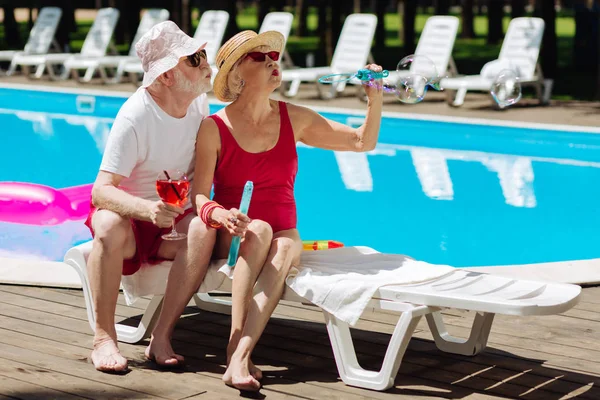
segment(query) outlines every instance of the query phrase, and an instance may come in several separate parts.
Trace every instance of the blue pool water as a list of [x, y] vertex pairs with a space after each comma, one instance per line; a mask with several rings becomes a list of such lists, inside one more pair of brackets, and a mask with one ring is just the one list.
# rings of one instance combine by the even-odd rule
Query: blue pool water
[[[600, 134], [418, 120], [384, 116], [378, 145], [374, 151], [365, 154], [332, 152], [299, 145], [299, 171], [296, 188], [300, 234], [305, 239], [334, 239], [349, 245], [366, 245], [383, 252], [403, 253], [424, 261], [461, 266], [500, 265], [596, 258], [600, 257], [600, 206]], [[125, 99], [120, 97], [95, 96], [0, 89], [0, 180], [38, 183], [59, 189], [93, 182], [114, 116]], [[0, 256], [60, 260], [68, 248], [91, 237], [81, 221], [71, 221], [58, 226], [33, 226], [0, 221]], [[347, 124], [360, 123], [361, 116], [323, 112], [325, 116]], [[215, 111], [221, 106], [211, 105], [211, 112]]]

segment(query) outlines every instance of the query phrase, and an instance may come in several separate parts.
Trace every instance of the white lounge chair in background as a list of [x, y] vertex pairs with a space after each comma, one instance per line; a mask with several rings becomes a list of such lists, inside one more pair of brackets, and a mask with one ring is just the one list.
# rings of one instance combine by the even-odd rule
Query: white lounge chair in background
[[[10, 67], [7, 71], [7, 75], [12, 75], [17, 68], [17, 64], [12, 62], [15, 55], [19, 54], [26, 55], [43, 55], [48, 54], [53, 46], [55, 51], [60, 51], [60, 47], [55, 39], [55, 34], [62, 15], [62, 10], [57, 7], [43, 7], [39, 12], [29, 36], [26, 45], [22, 51], [16, 50], [8, 50], [0, 51], [0, 61], [11, 61]], [[42, 76], [45, 65], [41, 65], [36, 72], [36, 75]]]
[[[513, 279], [500, 276], [446, 267], [443, 273], [433, 278], [416, 283], [382, 286], [377, 289], [368, 304], [368, 310], [395, 314], [399, 316], [380, 371], [369, 371], [362, 368], [358, 363], [348, 324], [328, 311], [323, 311], [339, 374], [346, 384], [375, 390], [385, 390], [393, 385], [404, 354], [414, 331], [421, 317], [425, 315], [437, 346], [442, 351], [471, 356], [477, 354], [485, 349], [495, 314], [530, 316], [562, 313], [573, 307], [578, 301], [581, 291], [579, 285]], [[344, 266], [352, 264], [369, 276], [377, 270], [378, 256], [383, 256], [389, 262], [401, 264], [407, 257], [399, 255], [383, 255], [367, 247], [348, 247], [339, 249], [303, 252], [299, 269], [311, 265], [316, 271], [321, 264], [324, 269], [317, 274], [305, 276], [305, 283], [318, 275], [329, 274], [326, 279], [343, 273]], [[161, 306], [171, 261], [154, 266], [141, 268], [147, 271], [156, 271], [155, 278], [141, 295], [153, 295], [137, 327], [116, 323], [118, 340], [130, 343], [136, 343], [149, 335], [157, 313]], [[76, 270], [81, 279], [89, 323], [93, 330], [95, 326], [93, 304], [87, 273], [87, 260], [93, 244], [89, 241], [72, 248], [66, 253], [64, 261]], [[470, 310], [476, 313], [471, 332], [467, 340], [454, 337], [447, 332], [440, 311], [444, 309]], [[197, 306], [204, 310], [229, 314], [231, 303], [227, 300], [216, 298], [207, 293], [198, 293], [194, 297]], [[281, 299], [310, 305], [312, 297], [320, 296], [309, 289], [303, 298], [287, 285]], [[227, 277], [222, 281], [212, 279], [216, 291], [231, 292], [231, 281]], [[205, 281], [216, 275], [212, 273], [225, 264], [226, 259], [212, 262]], [[121, 281], [124, 289], [133, 285], [125, 276]], [[429, 266], [419, 264], [411, 271], [419, 271]], [[209, 292], [211, 284], [206, 283]]]
[[501, 48], [498, 59], [489, 62], [484, 65], [479, 75], [473, 75], [453, 77], [441, 80], [441, 85], [450, 95], [457, 91], [453, 99], [449, 97], [449, 103], [454, 106], [462, 106], [467, 91], [480, 91], [489, 92], [496, 76], [502, 69], [513, 69], [519, 77], [521, 86], [534, 86], [541, 104], [549, 103], [553, 84], [553, 80], [544, 78], [538, 60], [545, 25], [543, 19], [530, 17], [520, 17], [511, 20]]
[[[137, 41], [156, 24], [165, 21], [169, 18], [169, 11], [165, 9], [148, 9], [143, 15], [131, 45], [130, 50], [128, 55], [103, 55], [95, 57], [87, 56], [73, 56], [67, 59], [63, 64], [64, 69], [61, 78], [67, 78], [71, 74], [73, 78], [82, 82], [88, 82], [93, 78], [95, 71], [99, 72], [104, 82], [120, 82], [123, 72], [121, 66], [128, 62], [138, 60], [135, 48]], [[106, 70], [107, 68], [116, 69], [114, 78], [109, 78]], [[86, 70], [85, 75], [80, 79], [78, 70]]]
[[[90, 30], [87, 34], [80, 53], [76, 54], [68, 53], [58, 53], [34, 55], [28, 54], [18, 54], [14, 56], [13, 61], [16, 65], [23, 67], [28, 67], [35, 66], [39, 71], [45, 64], [51, 79], [63, 79], [69, 76], [58, 76], [54, 71], [54, 66], [61, 65], [68, 59], [85, 59], [102, 57], [106, 55], [119, 17], [119, 11], [115, 8], [101, 8], [98, 12]], [[91, 67], [86, 71], [86, 76], [92, 76], [97, 68]], [[43, 68], [40, 73], [36, 73], [35, 77], [40, 78], [43, 72]]]
[[345, 19], [331, 62], [330, 66], [290, 69], [283, 69], [282, 74], [282, 81], [289, 84], [289, 89], [285, 89], [286, 84], [281, 86], [285, 96], [292, 97], [297, 95], [301, 82], [314, 82], [321, 98], [332, 97], [344, 90], [346, 82], [341, 82], [329, 85], [331, 90], [326, 95], [322, 90], [322, 85], [317, 82], [321, 76], [338, 73], [353, 73], [364, 67], [368, 60], [372, 59], [370, 53], [377, 23], [377, 17], [372, 14], [355, 13], [350, 15]]
[[[270, 12], [265, 16], [259, 29], [259, 33], [267, 31], [278, 31], [283, 35], [285, 39], [284, 43], [286, 44], [291, 31], [294, 17], [292, 13], [286, 12]], [[281, 58], [280, 63], [283, 68], [292, 68], [294, 65], [292, 60], [285, 46], [284, 44], [284, 51]]]
[[[452, 53], [459, 25], [459, 18], [452, 16], [445, 16], [437, 15], [428, 18], [421, 34], [414, 54], [417, 56], [425, 56], [433, 62], [436, 68], [438, 76], [455, 76], [457, 72], [456, 66], [452, 57]], [[414, 63], [409, 70], [402, 73], [398, 71], [391, 71], [387, 79], [391, 82], [395, 82], [402, 76], [412, 73], [418, 73], [419, 63]], [[364, 97], [363, 91], [356, 91], [360, 98]], [[350, 81], [355, 85], [359, 82]]]
[[[223, 10], [209, 10], [202, 13], [199, 23], [194, 34], [194, 38], [208, 42], [205, 48], [207, 55], [207, 60], [213, 69], [213, 80], [216, 73], [216, 68], [215, 64], [216, 54], [222, 43], [229, 19], [229, 13]], [[135, 86], [140, 84], [139, 76], [144, 73], [142, 65], [139, 59], [124, 63], [120, 68], [123, 73], [128, 73]]]

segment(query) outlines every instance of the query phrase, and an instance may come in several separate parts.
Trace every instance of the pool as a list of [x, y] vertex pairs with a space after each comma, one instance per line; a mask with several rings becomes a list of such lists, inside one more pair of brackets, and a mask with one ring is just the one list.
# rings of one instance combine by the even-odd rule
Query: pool
[[[528, 127], [495, 124], [489, 121], [443, 121], [386, 114], [383, 119], [379, 142], [375, 150], [367, 153], [332, 152], [298, 145], [299, 169], [296, 186], [300, 234], [305, 239], [333, 239], [348, 245], [366, 245], [383, 252], [402, 253], [427, 262], [457, 266], [511, 265], [600, 258], [600, 208], [597, 204], [600, 193], [600, 137], [598, 129], [578, 127], [566, 130], [537, 125]], [[35, 91], [12, 87], [0, 88], [0, 136], [3, 145], [0, 151], [0, 181], [16, 181], [44, 185], [57, 189], [65, 189], [93, 183], [112, 122], [127, 94], [110, 94]], [[60, 261], [71, 246], [91, 238], [81, 218], [52, 225], [33, 225], [0, 220], [0, 257], [49, 261]], [[360, 112], [319, 109], [323, 115], [346, 124], [360, 124], [363, 117]], [[211, 113], [223, 105], [211, 104]]]

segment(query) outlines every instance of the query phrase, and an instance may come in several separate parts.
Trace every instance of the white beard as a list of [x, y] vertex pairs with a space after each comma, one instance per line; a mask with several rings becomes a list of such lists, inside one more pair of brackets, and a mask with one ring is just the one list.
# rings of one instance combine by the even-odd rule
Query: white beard
[[194, 82], [188, 79], [180, 70], [174, 69], [174, 74], [176, 82], [174, 86], [176, 90], [191, 94], [198, 96], [203, 93], [208, 92], [211, 88], [211, 82], [205, 83], [203, 79]]

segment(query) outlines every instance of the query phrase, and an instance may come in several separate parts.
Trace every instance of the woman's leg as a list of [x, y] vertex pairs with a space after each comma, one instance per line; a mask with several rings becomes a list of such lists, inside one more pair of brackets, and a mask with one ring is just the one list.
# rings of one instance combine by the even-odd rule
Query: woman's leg
[[298, 266], [302, 249], [302, 245], [298, 231], [294, 229], [278, 232], [274, 235], [266, 261], [257, 281], [257, 293], [249, 304], [248, 312], [239, 341], [223, 379], [225, 383], [242, 390], [256, 390], [260, 389], [260, 384], [250, 373], [251, 360], [250, 356], [268, 321], [282, 295], [286, 277], [291, 266]]
[[[243, 328], [247, 318], [249, 305], [252, 299], [253, 289], [268, 254], [273, 234], [269, 224], [260, 220], [253, 220], [250, 224], [240, 247], [240, 255], [234, 269], [234, 275], [232, 285], [232, 317], [230, 338], [227, 350], [227, 365], [241, 338]], [[227, 233], [220, 230], [214, 258], [227, 258], [232, 237]], [[262, 372], [253, 366], [250, 366], [251, 372], [256, 379], [262, 379]]]

